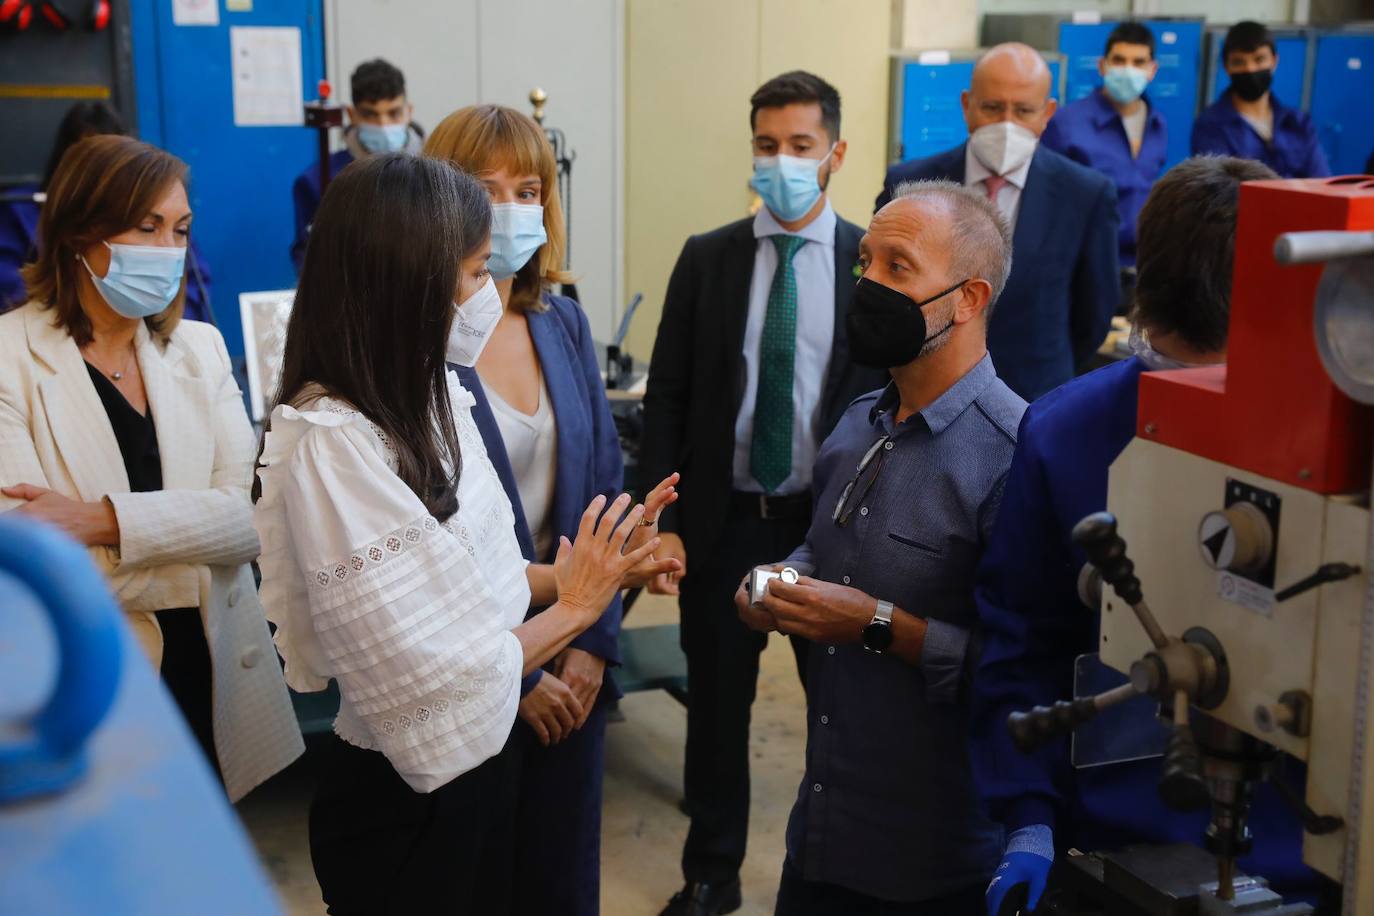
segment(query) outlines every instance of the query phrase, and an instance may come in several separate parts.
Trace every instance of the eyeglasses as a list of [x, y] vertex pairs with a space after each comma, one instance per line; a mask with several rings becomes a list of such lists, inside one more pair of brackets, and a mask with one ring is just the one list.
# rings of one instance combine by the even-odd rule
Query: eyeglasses
[[1004, 119], [1009, 108], [1014, 118], [1019, 121], [1031, 121], [1045, 110], [1044, 104], [1037, 106], [1022, 104], [1009, 104], [1003, 101], [987, 100], [976, 103], [979, 112], [986, 117], [999, 120]]
[[[873, 444], [858, 464], [855, 475], [845, 486], [832, 514], [832, 520], [838, 527], [845, 527], [852, 516], [855, 508], [864, 501], [873, 487], [881, 471], [885, 455], [891, 448], [890, 435], [884, 435]], [[854, 491], [871, 465], [874, 471], [855, 498]]]

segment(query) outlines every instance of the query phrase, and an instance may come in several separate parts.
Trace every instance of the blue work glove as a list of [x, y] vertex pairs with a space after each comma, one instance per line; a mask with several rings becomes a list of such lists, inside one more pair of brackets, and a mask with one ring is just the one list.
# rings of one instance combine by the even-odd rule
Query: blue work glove
[[1053, 835], [1050, 827], [1042, 823], [1017, 829], [1009, 838], [1004, 856], [986, 892], [987, 916], [1000, 916], [1002, 906], [1009, 894], [1019, 885], [1028, 885], [1024, 912], [1034, 911], [1044, 891], [1053, 860]]

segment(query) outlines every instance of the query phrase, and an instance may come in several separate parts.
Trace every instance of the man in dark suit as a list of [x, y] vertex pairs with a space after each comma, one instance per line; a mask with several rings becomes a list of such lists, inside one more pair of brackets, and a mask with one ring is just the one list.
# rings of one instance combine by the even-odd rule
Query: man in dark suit
[[1105, 337], [1119, 299], [1117, 236], [1119, 224], [1115, 187], [1106, 176], [1073, 162], [1037, 142], [1057, 107], [1050, 95], [1051, 75], [1041, 55], [1024, 44], [1012, 43], [992, 47], [976, 64], [969, 89], [962, 93], [961, 101], [970, 136], [968, 143], [925, 159], [890, 166], [876, 208], [886, 205], [899, 183], [924, 179], [947, 179], [984, 191], [1014, 228], [1012, 273], [990, 324], [987, 343], [1000, 377], [1027, 402], [1065, 382], [1086, 365]]
[[756, 216], [688, 239], [670, 279], [645, 394], [645, 425], [641, 456], [642, 480], [659, 480], [663, 468], [682, 471], [682, 501], [659, 518], [664, 556], [681, 559], [683, 572], [650, 585], [657, 593], [680, 595], [682, 645], [688, 661], [689, 691], [685, 787], [692, 821], [682, 860], [686, 887], [669, 902], [664, 916], [699, 916], [731, 912], [740, 906], [739, 870], [745, 854], [749, 803], [748, 748], [750, 713], [765, 636], [747, 629], [734, 611], [733, 595], [749, 568], [787, 555], [803, 541], [812, 512], [811, 473], [816, 451], [852, 398], [882, 385], [882, 372], [852, 366], [846, 340], [846, 319], [863, 230], [835, 216], [824, 191], [843, 163], [847, 145], [840, 137], [840, 99], [833, 87], [812, 74], [794, 71], [766, 82], [751, 98], [755, 172], [751, 183], [765, 203]]

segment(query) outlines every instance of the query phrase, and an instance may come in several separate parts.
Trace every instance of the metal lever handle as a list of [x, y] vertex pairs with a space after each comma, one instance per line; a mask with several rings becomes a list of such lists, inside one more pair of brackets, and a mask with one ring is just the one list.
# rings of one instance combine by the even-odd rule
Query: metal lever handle
[[1284, 265], [1292, 265], [1314, 263], [1355, 258], [1374, 255], [1374, 231], [1304, 231], [1284, 233], [1275, 241], [1274, 254], [1277, 262]]
[[1073, 529], [1072, 540], [1085, 551], [1091, 563], [1100, 571], [1103, 581], [1112, 586], [1118, 596], [1132, 608], [1155, 648], [1163, 648], [1168, 644], [1168, 640], [1144, 601], [1140, 580], [1136, 577], [1134, 564], [1126, 554], [1126, 544], [1119, 535], [1116, 517], [1108, 512], [1096, 512], [1082, 519]]
[[1079, 725], [1094, 718], [1100, 711], [1139, 695], [1133, 684], [1127, 683], [1095, 696], [1077, 699], [1072, 701], [1061, 700], [1048, 707], [1039, 705], [1026, 712], [1015, 712], [1009, 715], [1007, 725], [1013, 743], [1023, 753], [1031, 753], [1053, 738], [1069, 733]]
[[1185, 691], [1178, 690], [1174, 700], [1174, 729], [1166, 750], [1162, 776], [1158, 787], [1162, 800], [1172, 810], [1185, 812], [1204, 809], [1210, 805], [1211, 797], [1208, 785], [1202, 774], [1202, 757], [1188, 721], [1188, 698]]

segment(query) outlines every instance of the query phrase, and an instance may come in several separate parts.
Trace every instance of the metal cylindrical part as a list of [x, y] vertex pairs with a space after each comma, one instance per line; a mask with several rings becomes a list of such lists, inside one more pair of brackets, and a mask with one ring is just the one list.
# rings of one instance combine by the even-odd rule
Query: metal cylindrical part
[[1374, 255], [1374, 231], [1305, 231], [1284, 233], [1277, 238], [1274, 249], [1275, 258], [1280, 264], [1291, 265], [1314, 263], [1362, 257]]

